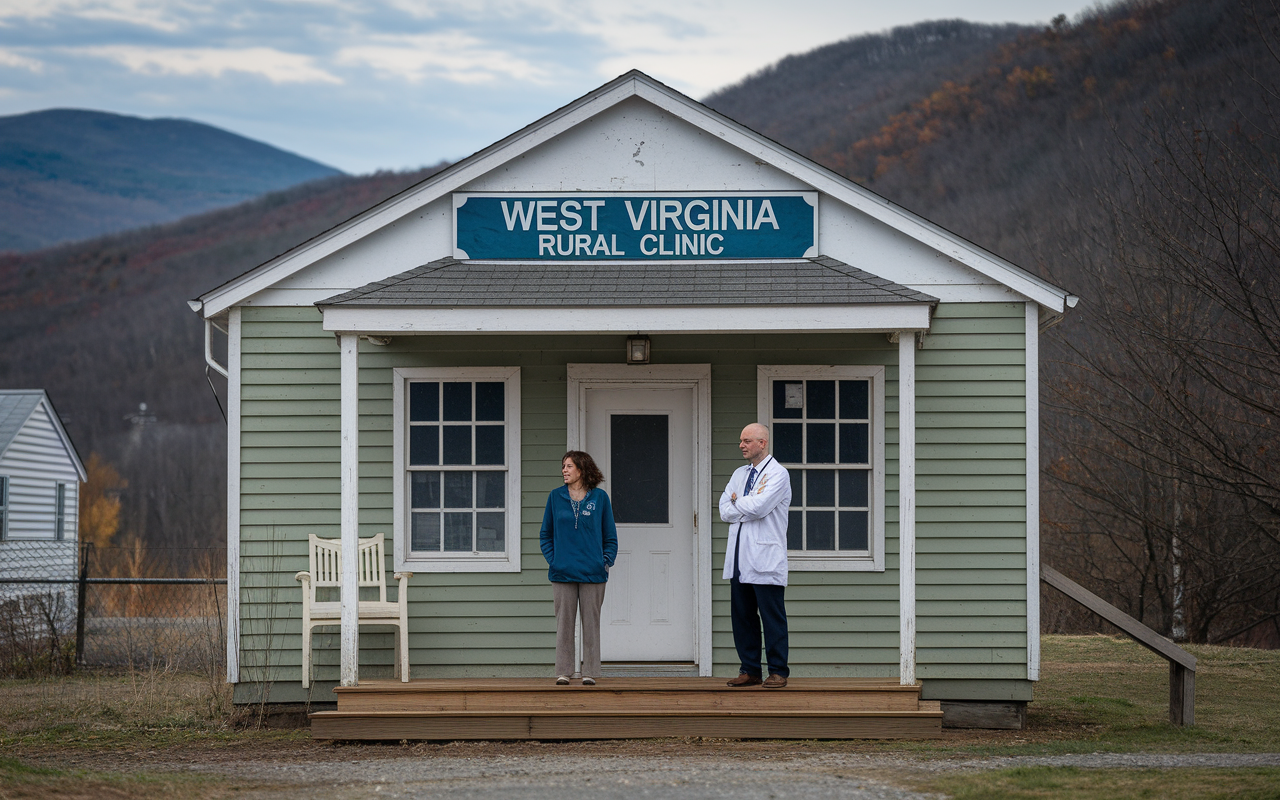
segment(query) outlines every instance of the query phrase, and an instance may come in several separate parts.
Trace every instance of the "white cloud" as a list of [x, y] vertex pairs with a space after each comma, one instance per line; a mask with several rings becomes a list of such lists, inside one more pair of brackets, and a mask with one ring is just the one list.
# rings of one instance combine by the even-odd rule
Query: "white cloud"
[[39, 73], [43, 71], [44, 66], [42, 62], [18, 54], [9, 50], [0, 48], [0, 66], [24, 69], [34, 73]]
[[262, 47], [231, 49], [203, 48], [150, 48], [131, 46], [107, 46], [76, 49], [71, 52], [102, 58], [120, 63], [135, 73], [146, 75], [200, 76], [219, 77], [228, 72], [237, 72], [261, 76], [274, 84], [305, 83], [342, 84], [342, 79], [314, 65], [313, 57]]
[[394, 76], [416, 83], [429, 79], [439, 79], [461, 84], [478, 84], [491, 83], [501, 79], [513, 79], [529, 82], [544, 82], [547, 78], [545, 70], [528, 61], [501, 51], [491, 44], [459, 31], [403, 36], [383, 35], [368, 37], [367, 43], [341, 48], [337, 54], [337, 62], [346, 65], [365, 65], [386, 76]]
[[184, 20], [205, 8], [184, 0], [37, 0], [0, 0], [0, 24], [8, 20], [46, 20], [59, 17], [101, 22], [116, 22], [171, 33], [183, 28]]

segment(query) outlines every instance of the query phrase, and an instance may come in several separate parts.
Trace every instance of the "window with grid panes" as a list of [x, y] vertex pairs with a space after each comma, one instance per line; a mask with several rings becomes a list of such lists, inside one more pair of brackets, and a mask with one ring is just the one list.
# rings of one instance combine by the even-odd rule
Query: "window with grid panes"
[[805, 560], [838, 570], [840, 561], [868, 560], [882, 544], [882, 482], [877, 481], [877, 467], [883, 475], [882, 450], [876, 438], [883, 435], [882, 421], [878, 419], [877, 396], [882, 397], [882, 368], [841, 367], [817, 368], [761, 368], [762, 399], [771, 433], [771, 452], [790, 472], [792, 499], [789, 511], [788, 546], [794, 566], [804, 569]]
[[511, 417], [518, 414], [518, 404], [513, 408], [512, 369], [497, 370], [492, 379], [475, 376], [485, 370], [455, 370], [456, 378], [446, 370], [401, 370], [401, 406], [404, 419], [405, 522], [404, 555], [407, 560], [439, 558], [457, 560], [471, 557], [483, 560], [506, 556], [514, 550], [518, 568], [518, 534], [511, 533], [518, 511], [518, 492], [511, 487], [511, 459], [517, 443], [512, 441]]

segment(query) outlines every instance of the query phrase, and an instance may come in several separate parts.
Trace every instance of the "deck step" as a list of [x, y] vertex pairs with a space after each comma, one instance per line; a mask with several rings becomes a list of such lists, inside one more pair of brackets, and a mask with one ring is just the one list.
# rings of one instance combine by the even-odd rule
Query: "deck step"
[[374, 740], [424, 739], [431, 740], [503, 739], [508, 740], [563, 740], [676, 737], [693, 736], [748, 739], [787, 739], [932, 738], [940, 735], [942, 712], [930, 711], [731, 713], [683, 712], [645, 713], [614, 712], [610, 713], [546, 712], [535, 714], [488, 712], [428, 714], [397, 712], [366, 713], [334, 711], [311, 714], [311, 731], [315, 739]]
[[785, 689], [730, 688], [723, 678], [688, 677], [604, 678], [597, 686], [558, 686], [548, 679], [474, 679], [394, 681], [367, 681], [356, 687], [338, 687], [338, 710], [311, 714], [313, 738], [380, 740], [421, 739], [585, 739], [690, 736], [729, 738], [922, 738], [940, 736], [942, 712], [939, 703], [919, 700], [920, 686], [902, 686], [890, 679], [793, 678]]

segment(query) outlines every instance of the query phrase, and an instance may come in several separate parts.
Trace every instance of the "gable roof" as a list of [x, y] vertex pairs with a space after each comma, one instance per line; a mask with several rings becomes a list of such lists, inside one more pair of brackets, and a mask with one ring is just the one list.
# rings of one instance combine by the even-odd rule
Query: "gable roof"
[[0, 458], [4, 455], [37, 409], [43, 403], [63, 445], [82, 482], [87, 479], [86, 472], [73, 443], [64, 428], [58, 415], [44, 390], [0, 390]]
[[334, 306], [454, 307], [463, 306], [507, 307], [646, 306], [789, 305], [889, 303], [938, 303], [936, 298], [878, 277], [829, 257], [773, 261], [705, 262], [692, 271], [688, 265], [663, 262], [590, 262], [538, 263], [462, 261], [448, 257], [316, 303], [319, 307]]
[[630, 97], [637, 97], [739, 149], [998, 282], [1058, 314], [1075, 304], [1076, 297], [982, 248], [716, 112], [634, 69], [511, 135], [318, 236], [199, 297], [199, 312], [208, 319], [350, 244], [440, 198]]

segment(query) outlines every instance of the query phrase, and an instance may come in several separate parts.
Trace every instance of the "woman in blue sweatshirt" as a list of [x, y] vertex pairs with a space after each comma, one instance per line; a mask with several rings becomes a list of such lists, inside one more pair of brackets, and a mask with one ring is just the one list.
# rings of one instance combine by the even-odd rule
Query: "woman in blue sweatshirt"
[[617, 534], [609, 496], [597, 486], [605, 479], [591, 456], [583, 451], [569, 451], [562, 458], [563, 486], [552, 491], [548, 497], [540, 535], [541, 549], [549, 565], [548, 575], [552, 585], [557, 628], [556, 649], [556, 684], [567, 685], [574, 670], [574, 630], [577, 614], [581, 611], [583, 631], [582, 684], [593, 686], [600, 675], [600, 612], [609, 570], [617, 555]]

